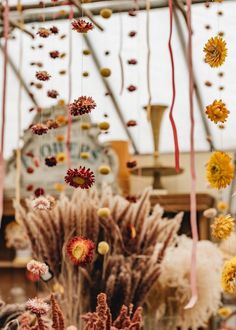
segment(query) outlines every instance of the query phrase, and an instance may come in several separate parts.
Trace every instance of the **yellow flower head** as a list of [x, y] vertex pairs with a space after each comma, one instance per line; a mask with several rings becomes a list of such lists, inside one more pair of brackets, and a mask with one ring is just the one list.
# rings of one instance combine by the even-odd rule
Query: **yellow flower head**
[[54, 185], [54, 189], [58, 192], [64, 192], [65, 188], [65, 185], [61, 183], [55, 183]]
[[61, 152], [56, 155], [56, 159], [58, 163], [64, 163], [66, 159], [66, 157], [65, 153]]
[[63, 125], [67, 123], [67, 118], [66, 117], [62, 115], [58, 115], [56, 118], [56, 122], [60, 125]]
[[60, 101], [59, 99], [57, 103], [59, 107], [64, 107], [65, 105], [65, 101], [62, 99], [60, 99]]
[[211, 225], [212, 231], [212, 235], [217, 239], [226, 239], [230, 236], [234, 229], [234, 220], [230, 215], [224, 216], [225, 215], [220, 215], [220, 216], [215, 218], [213, 224]]
[[58, 142], [64, 142], [65, 138], [66, 137], [62, 134], [60, 134], [56, 136], [57, 143]]
[[232, 312], [232, 309], [229, 307], [222, 307], [218, 309], [217, 314], [221, 317], [225, 317], [229, 316]]
[[209, 184], [210, 182], [211, 187], [219, 189], [227, 187], [231, 182], [233, 178], [234, 174], [234, 168], [231, 162], [231, 158], [228, 154], [224, 153], [226, 152], [216, 151], [211, 156], [207, 164], [206, 171], [207, 169], [207, 177]]
[[230, 293], [235, 293], [236, 291], [236, 256], [225, 262], [224, 265], [221, 276], [221, 285], [225, 292]]
[[218, 67], [222, 65], [224, 63], [227, 56], [227, 50], [226, 43], [222, 37], [218, 36], [217, 36], [213, 38], [210, 38], [204, 47], [205, 57], [205, 62], [211, 66], [212, 67]]
[[214, 102], [206, 107], [206, 111], [205, 112], [210, 120], [214, 122], [215, 124], [220, 123], [218, 122], [224, 123], [228, 117], [229, 112], [222, 100], [214, 100]]
[[228, 203], [223, 201], [219, 201], [217, 204], [217, 207], [218, 211], [219, 211], [224, 212], [222, 211], [227, 211], [229, 207]]

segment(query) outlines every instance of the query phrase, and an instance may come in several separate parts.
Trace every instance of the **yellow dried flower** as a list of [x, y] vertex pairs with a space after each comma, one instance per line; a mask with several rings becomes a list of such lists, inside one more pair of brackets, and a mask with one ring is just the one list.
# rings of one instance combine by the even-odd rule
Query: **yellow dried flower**
[[82, 128], [80, 129], [87, 130], [91, 127], [91, 124], [88, 122], [81, 122], [80, 127]]
[[65, 190], [65, 185], [61, 183], [55, 183], [54, 185], [54, 189], [58, 192], [64, 192]]
[[225, 317], [229, 316], [232, 312], [232, 309], [229, 307], [222, 307], [218, 309], [217, 314], [221, 317]]
[[88, 152], [81, 152], [80, 154], [80, 158], [85, 159], [89, 159], [90, 155]]
[[206, 43], [204, 47], [205, 57], [205, 62], [211, 66], [212, 67], [218, 67], [222, 65], [224, 63], [227, 56], [227, 50], [226, 43], [222, 37], [218, 36], [209, 39], [207, 43]]
[[214, 100], [214, 102], [206, 107], [206, 111], [205, 112], [210, 120], [214, 122], [215, 124], [220, 123], [218, 122], [224, 123], [228, 117], [229, 112], [230, 113], [228, 109], [226, 108], [225, 103], [222, 102], [222, 100]]
[[56, 159], [58, 163], [64, 163], [66, 159], [66, 157], [65, 153], [61, 152], [56, 155]]
[[222, 211], [227, 211], [229, 207], [228, 203], [223, 201], [219, 201], [217, 204], [217, 207], [218, 211], [219, 211], [224, 212]]
[[53, 285], [52, 291], [53, 290], [54, 293], [64, 294], [64, 289], [62, 285], [57, 282]]
[[62, 142], [66, 139], [65, 138], [63, 134], [60, 134], [55, 137], [57, 142]]
[[221, 276], [221, 285], [225, 292], [230, 293], [235, 293], [236, 291], [236, 256], [225, 262], [224, 265]]
[[101, 16], [106, 19], [110, 18], [112, 14], [112, 10], [108, 8], [105, 8], [101, 10], [100, 13]]
[[105, 208], [102, 208], [98, 209], [97, 213], [98, 217], [103, 218], [108, 218], [110, 216], [111, 212], [109, 208], [103, 207]]
[[106, 255], [108, 253], [110, 248], [108, 243], [104, 241], [100, 241], [102, 242], [99, 242], [98, 247], [98, 253], [102, 255]]
[[101, 165], [99, 168], [99, 173], [103, 175], [107, 175], [111, 172], [111, 168], [107, 165]]
[[59, 115], [56, 117], [56, 121], [59, 125], [63, 125], [67, 123], [67, 118], [63, 115]]
[[84, 49], [83, 51], [83, 55], [87, 56], [91, 54], [91, 51], [88, 49]]
[[109, 129], [110, 128], [110, 124], [107, 122], [100, 122], [102, 123], [98, 123], [100, 124], [98, 125], [101, 130], [105, 130], [105, 131]]
[[111, 70], [108, 68], [104, 68], [106, 67], [100, 69], [100, 74], [104, 77], [109, 77], [111, 74]]
[[212, 231], [212, 235], [217, 239], [227, 239], [232, 233], [234, 229], [234, 220], [230, 215], [224, 216], [225, 215], [221, 215], [217, 217], [214, 220], [213, 224], [211, 225]]
[[57, 106], [64, 107], [65, 105], [65, 100], [61, 99], [59, 100], [58, 100], [57, 104], [59, 105]]
[[216, 151], [211, 156], [207, 164], [206, 170], [207, 172], [207, 177], [209, 184], [210, 182], [211, 187], [219, 189], [227, 187], [231, 182], [233, 178], [234, 174], [234, 168], [232, 163], [231, 162], [231, 158], [228, 154], [224, 153], [226, 152]]

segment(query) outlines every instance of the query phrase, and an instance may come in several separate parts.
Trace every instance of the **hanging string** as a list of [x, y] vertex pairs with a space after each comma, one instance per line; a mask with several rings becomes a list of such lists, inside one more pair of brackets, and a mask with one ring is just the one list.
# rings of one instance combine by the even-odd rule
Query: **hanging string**
[[172, 47], [171, 41], [172, 42], [173, 22], [173, 0], [169, 0], [169, 4], [170, 24], [170, 29], [169, 40], [168, 44], [171, 62], [172, 72], [172, 100], [170, 110], [169, 117], [172, 127], [173, 135], [174, 139], [175, 155], [175, 168], [177, 173], [178, 173], [180, 169], [179, 164], [179, 147], [177, 130], [173, 116], [173, 111], [175, 103], [176, 94], [175, 79], [175, 66]]
[[3, 212], [3, 196], [4, 180], [4, 176], [5, 172], [3, 155], [4, 153], [4, 148], [5, 126], [5, 119], [6, 107], [7, 85], [7, 64], [8, 44], [9, 22], [9, 11], [8, 0], [5, 0], [5, 4], [3, 14], [3, 18], [4, 38], [4, 42], [3, 49], [4, 53], [3, 66], [3, 81], [2, 102], [1, 135], [1, 139], [0, 160], [0, 226], [1, 228], [1, 224]]
[[124, 88], [125, 79], [124, 74], [124, 68], [122, 56], [123, 44], [123, 24], [122, 15], [123, 14], [119, 13], [119, 17], [120, 33], [120, 40], [119, 53], [118, 55], [120, 67], [121, 77], [121, 82], [120, 95], [122, 95]]
[[[73, 19], [74, 15], [73, 7], [71, 4], [70, 8], [69, 21], [69, 50], [68, 69], [68, 106], [71, 101], [72, 93], [72, 50], [73, 46], [72, 41], [72, 37], [71, 20]], [[71, 114], [68, 107], [68, 122], [67, 126], [66, 145], [67, 163], [69, 169], [71, 166], [71, 154], [70, 149], [71, 139], [71, 135], [72, 119]]]
[[150, 120], [151, 110], [151, 102], [152, 98], [151, 91], [151, 76], [150, 78], [151, 65], [150, 61], [151, 57], [150, 37], [150, 8], [151, 4], [150, 0], [146, 0], [146, 34], [147, 52], [147, 82], [148, 96], [147, 115], [148, 120]]
[[191, 14], [191, 10], [192, 0], [187, 0], [187, 14], [188, 36], [188, 56], [189, 78], [189, 91], [190, 113], [191, 126], [190, 131], [190, 157], [191, 179], [190, 206], [190, 211], [191, 227], [193, 243], [192, 249], [191, 264], [190, 282], [191, 288], [191, 297], [189, 302], [185, 307], [185, 309], [189, 309], [193, 307], [196, 303], [198, 299], [197, 286], [197, 272], [196, 268], [197, 264], [197, 247], [198, 237], [197, 222], [196, 191], [196, 183], [195, 160], [195, 154], [194, 135], [195, 123], [194, 119], [193, 96], [193, 91], [194, 87], [193, 78], [192, 53], [192, 35]]

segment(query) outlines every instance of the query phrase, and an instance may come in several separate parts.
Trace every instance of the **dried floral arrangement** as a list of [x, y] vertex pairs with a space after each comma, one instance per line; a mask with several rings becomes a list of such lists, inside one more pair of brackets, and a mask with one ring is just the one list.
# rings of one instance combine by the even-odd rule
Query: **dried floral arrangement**
[[221, 302], [221, 294], [220, 275], [222, 264], [222, 258], [217, 246], [209, 241], [199, 241], [197, 245], [197, 273], [198, 303], [191, 309], [184, 309], [185, 306], [191, 294], [189, 282], [190, 267], [192, 240], [183, 235], [178, 237], [178, 241], [176, 245], [168, 248], [166, 252], [166, 256], [162, 264], [162, 270], [155, 287], [150, 293], [148, 301], [148, 314], [150, 318], [155, 319], [156, 323], [163, 318], [167, 320], [165, 329], [168, 329], [168, 320], [170, 321], [173, 329], [173, 324], [182, 330], [186, 330], [190, 328], [194, 330], [205, 326], [212, 315], [216, 314]]
[[[53, 210], [41, 211], [32, 208], [31, 200], [26, 201], [26, 208], [21, 206], [18, 210], [19, 217], [25, 227], [31, 243], [34, 258], [48, 264], [50, 271], [54, 276], [52, 284], [59, 283], [64, 289], [61, 302], [64, 309], [66, 320], [68, 324], [78, 325], [81, 315], [87, 312], [96, 310], [96, 296], [103, 291], [107, 296], [113, 318], [117, 316], [122, 306], [132, 303], [135, 309], [143, 304], [148, 294], [155, 284], [161, 273], [161, 266], [166, 249], [174, 243], [182, 218], [181, 213], [173, 219], [162, 218], [163, 210], [157, 205], [151, 210], [149, 190], [145, 190], [140, 198], [135, 204], [118, 195], [113, 195], [110, 187], [103, 187], [100, 196], [96, 189], [82, 190], [76, 190], [70, 199], [62, 194]], [[89, 254], [86, 267], [81, 267], [73, 263], [73, 257], [84, 262], [86, 257], [85, 253]], [[94, 253], [93, 258], [90, 258], [95, 246], [100, 246], [100, 253]], [[101, 249], [101, 242], [105, 243]]]

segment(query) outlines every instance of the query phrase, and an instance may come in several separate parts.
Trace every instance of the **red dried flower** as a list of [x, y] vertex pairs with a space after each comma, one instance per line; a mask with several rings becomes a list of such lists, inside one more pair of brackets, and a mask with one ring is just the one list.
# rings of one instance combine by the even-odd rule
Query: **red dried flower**
[[39, 187], [40, 188], [37, 188], [34, 192], [35, 197], [37, 197], [41, 196], [45, 194], [45, 190], [43, 188]]
[[27, 173], [30, 174], [31, 174], [35, 171], [34, 170], [32, 167], [28, 167], [27, 169]]
[[42, 27], [41, 29], [40, 27], [37, 33], [40, 37], [45, 38], [49, 37], [49, 36], [51, 33], [49, 29]]
[[133, 92], [138, 89], [137, 88], [137, 87], [133, 85], [129, 85], [127, 88], [127, 89], [129, 92]]
[[46, 122], [46, 127], [47, 125], [48, 129], [55, 129], [59, 127], [59, 123], [56, 121], [51, 119]]
[[37, 71], [35, 76], [36, 76], [37, 79], [41, 81], [47, 81], [49, 80], [51, 76], [49, 75], [47, 71]]
[[75, 100], [74, 101], [74, 102], [70, 104], [69, 103], [69, 108], [71, 115], [75, 116], [80, 115], [82, 115], [86, 113], [90, 113], [92, 109], [96, 108], [96, 104], [92, 97], [82, 96]]
[[31, 184], [26, 187], [27, 191], [32, 191], [33, 189], [33, 185]]
[[137, 64], [137, 60], [135, 59], [129, 59], [128, 62], [129, 65], [136, 65]]
[[56, 157], [52, 156], [50, 157], [46, 157], [45, 160], [45, 165], [49, 166], [47, 167], [52, 167], [57, 165], [57, 162]]
[[137, 11], [134, 9], [132, 9], [128, 11], [128, 15], [132, 17], [135, 17], [137, 15]]
[[59, 57], [60, 55], [59, 51], [56, 50], [54, 51], [49, 52], [50, 57], [54, 59]]
[[131, 203], [136, 203], [137, 201], [137, 197], [132, 195], [128, 195], [126, 198], [126, 200], [127, 200]]
[[32, 158], [34, 157], [33, 151], [28, 151], [27, 153], [26, 151], [26, 156]]
[[126, 125], [128, 126], [126, 127], [133, 127], [137, 125], [137, 122], [134, 120], [129, 120]]
[[66, 251], [69, 258], [71, 262], [75, 265], [83, 267], [92, 262], [94, 249], [95, 249], [95, 245], [91, 240], [78, 236], [76, 236], [69, 240], [66, 246]]
[[88, 189], [94, 184], [95, 180], [94, 174], [90, 169], [86, 169], [85, 167], [80, 166], [79, 169], [68, 169], [67, 174], [65, 177], [65, 181], [71, 186], [75, 187], [76, 188], [80, 187], [82, 189]]
[[37, 298], [31, 299], [29, 299], [26, 303], [26, 310], [28, 310], [33, 313], [40, 316], [41, 315], [46, 315], [50, 309], [50, 306], [41, 299], [36, 297]]
[[55, 90], [51, 89], [53, 90], [48, 90], [47, 92], [47, 96], [54, 99], [58, 97], [59, 93]]
[[33, 134], [42, 135], [47, 133], [48, 129], [48, 127], [44, 124], [40, 123], [36, 123], [38, 124], [35, 124], [31, 126], [31, 130]]
[[126, 164], [127, 168], [130, 168], [131, 169], [137, 166], [137, 161], [135, 160], [131, 161], [128, 161]]
[[93, 24], [82, 19], [78, 19], [80, 20], [73, 20], [71, 24], [72, 25], [72, 29], [80, 33], [87, 33], [88, 31], [93, 29], [94, 28]]
[[137, 33], [136, 31], [130, 31], [128, 35], [130, 36], [128, 37], [135, 37]]
[[50, 29], [51, 33], [54, 34], [58, 34], [59, 33], [59, 29], [55, 26], [52, 26]]

